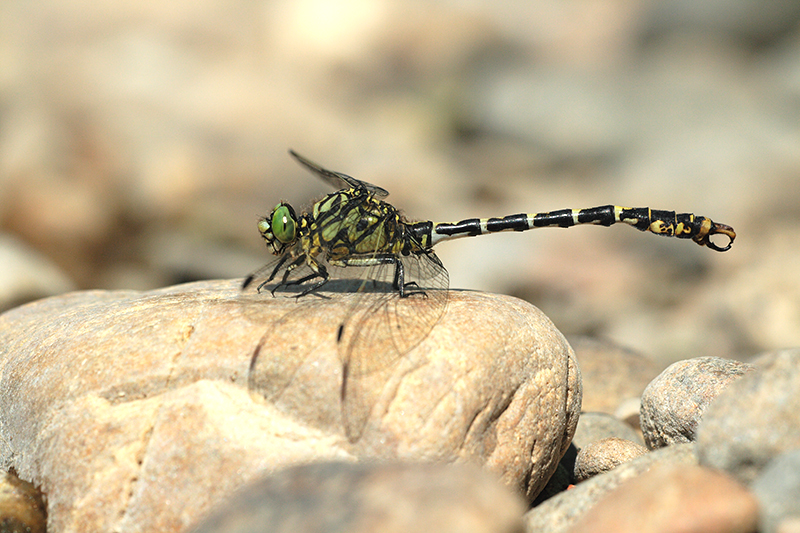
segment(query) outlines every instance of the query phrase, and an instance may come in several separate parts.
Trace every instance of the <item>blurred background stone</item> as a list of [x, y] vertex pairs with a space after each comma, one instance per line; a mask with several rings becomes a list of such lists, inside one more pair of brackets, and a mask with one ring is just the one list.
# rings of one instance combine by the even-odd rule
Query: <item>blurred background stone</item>
[[518, 533], [521, 529], [522, 500], [487, 473], [466, 465], [380, 463], [319, 463], [286, 469], [245, 486], [194, 529], [192, 533], [330, 532], [372, 533], [377, 532], [430, 531], [460, 533]]
[[630, 398], [623, 401], [614, 412], [614, 416], [634, 429], [641, 440], [643, 440], [643, 437], [641, 433], [640, 412], [641, 406], [641, 398]]
[[800, 524], [800, 448], [782, 453], [770, 461], [755, 479], [751, 487], [760, 504], [759, 529], [760, 533], [779, 533], [792, 531], [788, 528], [790, 521], [794, 521], [795, 527]]
[[738, 533], [754, 533], [757, 527], [758, 505], [754, 495], [732, 478], [718, 471], [694, 465], [659, 465], [633, 479], [629, 480], [609, 494], [595, 507], [589, 510], [570, 531], [576, 533], [592, 532], [603, 533], [667, 533], [671, 532], [700, 533], [715, 532]]
[[607, 340], [581, 336], [567, 337], [576, 354], [581, 370], [584, 387], [583, 411], [615, 414], [623, 403], [640, 397], [642, 392], [650, 381], [657, 376], [660, 370], [659, 366], [649, 358]]
[[640, 444], [644, 444], [642, 438], [636, 431], [623, 421], [611, 415], [605, 413], [585, 412], [580, 416], [573, 441], [574, 445], [580, 449], [592, 443], [607, 438], [614, 437], [629, 440]]
[[559, 493], [524, 514], [525, 531], [532, 533], [542, 531], [549, 533], [563, 533], [568, 531], [591, 509], [607, 495], [625, 482], [641, 475], [657, 465], [662, 466], [676, 466], [682, 468], [697, 464], [697, 455], [694, 443], [684, 443], [661, 448], [633, 459], [607, 472], [595, 476], [577, 485], [572, 489]]
[[15, 237], [7, 234], [0, 234], [0, 312], [4, 311], [25, 302], [66, 292], [72, 290], [74, 286], [67, 276], [54, 265], [47, 257], [32, 249]]
[[800, 13], [795, 3], [716, 0], [698, 7], [688, 2], [470, 2], [367, 0], [277, 2], [143, 2], [100, 5], [82, 0], [8, 0], [0, 5], [0, 227], [55, 263], [77, 288], [147, 289], [195, 279], [242, 277], [267, 259], [254, 223], [282, 198], [302, 207], [330, 190], [292, 162], [285, 152], [291, 147], [325, 165], [387, 188], [393, 202], [412, 218], [449, 220], [615, 203], [695, 212], [735, 226], [740, 236], [730, 253], [716, 254], [684, 242], [644, 235], [622, 227], [549, 230], [446, 243], [439, 252], [455, 286], [520, 295], [543, 309], [564, 333], [602, 336], [654, 358], [660, 369], [679, 359], [705, 355], [743, 359], [753, 353], [800, 344], [799, 236], [800, 176]]

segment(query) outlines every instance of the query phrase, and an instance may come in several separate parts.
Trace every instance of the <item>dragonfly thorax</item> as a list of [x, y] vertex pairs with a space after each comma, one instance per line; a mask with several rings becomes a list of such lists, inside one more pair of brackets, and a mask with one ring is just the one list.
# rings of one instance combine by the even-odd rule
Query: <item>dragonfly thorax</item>
[[315, 204], [312, 211], [313, 219], [309, 224], [310, 246], [314, 249], [327, 250], [328, 259], [336, 261], [350, 257], [379, 253], [398, 253], [399, 236], [403, 234], [401, 217], [394, 207], [374, 197], [370, 192], [365, 190], [349, 189], [330, 194]]

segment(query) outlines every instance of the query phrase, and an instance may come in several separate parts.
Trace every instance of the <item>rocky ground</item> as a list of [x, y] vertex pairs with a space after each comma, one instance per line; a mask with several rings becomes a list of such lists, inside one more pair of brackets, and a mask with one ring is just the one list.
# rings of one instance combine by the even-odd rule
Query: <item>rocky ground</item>
[[[395, 505], [418, 509], [428, 493], [412, 489], [420, 469], [375, 465], [375, 473], [346, 463], [361, 458], [462, 461], [485, 465], [507, 488], [487, 489], [482, 472], [435, 472], [442, 493], [462, 488], [471, 510], [505, 508], [477, 532], [494, 527], [556, 531], [602, 524], [665, 531], [688, 515], [700, 531], [708, 519], [726, 531], [796, 531], [798, 472], [797, 355], [800, 331], [800, 4], [721, 0], [696, 6], [676, 1], [480, 3], [370, 1], [148, 2], [100, 4], [75, 0], [11, 1], [0, 4], [0, 289], [2, 374], [0, 443], [3, 465], [45, 490], [51, 531], [70, 531], [89, 523], [133, 531], [159, 516], [181, 532], [247, 481], [268, 496], [284, 485], [350, 487], [387, 492], [384, 475], [405, 487]], [[418, 361], [380, 369], [392, 374], [351, 416], [340, 410], [342, 366], [333, 349], [315, 365], [272, 365], [257, 380], [248, 367], [279, 311], [234, 312], [207, 301], [237, 300], [234, 281], [174, 287], [186, 281], [241, 278], [268, 260], [255, 223], [282, 199], [304, 209], [331, 189], [288, 158], [289, 147], [330, 168], [382, 186], [409, 218], [445, 221], [617, 203], [697, 213], [734, 227], [739, 235], [731, 251], [721, 253], [622, 227], [555, 229], [464, 239], [436, 247], [454, 287], [508, 295], [530, 302], [478, 294], [452, 299], [438, 337], [432, 334]], [[176, 475], [199, 481], [203, 475], [187, 473], [188, 457], [202, 455], [202, 441], [221, 458], [194, 491], [164, 498]], [[365, 439], [354, 446], [352, 422], [374, 407], [379, 416], [363, 423]], [[548, 331], [542, 338], [509, 335], [531, 321]], [[326, 376], [315, 388], [293, 378], [300, 368]], [[271, 456], [257, 438], [265, 430], [285, 451]], [[563, 371], [576, 358], [582, 372], [542, 374], [542, 360]], [[276, 471], [312, 460], [335, 460], [331, 467]], [[298, 385], [285, 395], [267, 387], [276, 377]], [[292, 318], [292, 330], [316, 328], [315, 310], [312, 318]], [[582, 383], [583, 411], [576, 430], [572, 411]], [[23, 303], [73, 290], [91, 290], [22, 307]], [[232, 417], [246, 427], [229, 436], [224, 422]], [[506, 519], [534, 503], [521, 525]], [[290, 524], [293, 517], [269, 512], [267, 521]], [[392, 404], [396, 388], [417, 402]], [[539, 355], [528, 365], [516, 358], [526, 350]], [[331, 500], [328, 505], [361, 508], [351, 500]], [[498, 432], [495, 419], [523, 433]], [[574, 448], [557, 464], [574, 430]], [[455, 364], [470, 352], [475, 367]], [[324, 318], [336, 306], [317, 302]], [[269, 345], [294, 340], [279, 332]]]

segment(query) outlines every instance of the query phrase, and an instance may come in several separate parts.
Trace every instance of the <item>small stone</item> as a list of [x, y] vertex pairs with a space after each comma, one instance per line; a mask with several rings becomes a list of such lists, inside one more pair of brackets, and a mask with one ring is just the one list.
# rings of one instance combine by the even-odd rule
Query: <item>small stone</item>
[[754, 496], [730, 477], [715, 471], [697, 466], [682, 466], [656, 467], [636, 478], [628, 481], [609, 494], [588, 511], [574, 527], [570, 533], [596, 532], [601, 533], [750, 533], [756, 532], [758, 506]]
[[637, 432], [627, 424], [621, 420], [609, 414], [593, 412], [585, 412], [580, 415], [573, 442], [577, 448], [581, 449], [594, 442], [607, 438], [614, 437], [634, 442], [643, 445], [643, 441]]
[[751, 483], [768, 462], [782, 453], [800, 448], [800, 353], [800, 349], [795, 348], [764, 354], [753, 361], [756, 371], [750, 373], [729, 386], [708, 409], [698, 431], [698, 454], [703, 465], [724, 470], [745, 484]]
[[780, 455], [768, 463], [752, 484], [752, 488], [759, 502], [761, 509], [759, 524], [759, 533], [778, 533], [783, 524], [787, 524], [784, 528], [793, 520], [800, 524], [800, 448]]
[[676, 443], [695, 441], [697, 426], [709, 404], [732, 382], [738, 379], [752, 369], [752, 365], [737, 361], [713, 357], [702, 357], [677, 362], [667, 368], [645, 388], [641, 402], [641, 425], [646, 445], [652, 449]]
[[281, 532], [345, 531], [354, 533], [427, 531], [461, 533], [515, 533], [521, 530], [521, 517], [524, 507], [522, 499], [485, 472], [467, 465], [380, 463], [320, 463], [289, 468], [246, 485], [196, 527], [191, 533], [259, 533], [264, 531]]
[[632, 350], [625, 348], [607, 340], [582, 336], [568, 337], [581, 369], [584, 393], [582, 407], [585, 412], [602, 412], [614, 415], [621, 404], [627, 400], [639, 398], [649, 382], [658, 375], [658, 366], [650, 359]]
[[574, 476], [576, 482], [582, 482], [594, 476], [608, 471], [639, 456], [646, 454], [649, 450], [643, 446], [632, 441], [614, 437], [610, 437], [589, 444], [581, 449], [577, 456], [575, 465]]

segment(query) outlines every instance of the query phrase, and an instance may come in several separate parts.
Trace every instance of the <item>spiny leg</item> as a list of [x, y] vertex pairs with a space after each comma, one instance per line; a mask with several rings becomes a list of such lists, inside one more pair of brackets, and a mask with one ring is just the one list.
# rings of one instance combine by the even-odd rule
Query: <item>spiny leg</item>
[[[271, 272], [268, 278], [256, 287], [256, 291], [260, 293], [262, 288], [268, 283], [273, 280], [276, 274], [290, 256], [286, 255], [280, 257]], [[255, 279], [271, 265], [265, 265], [265, 266], [250, 274], [245, 278], [240, 289], [244, 290], [251, 285]]]
[[418, 286], [416, 282], [405, 283], [405, 273], [404, 266], [401, 259], [397, 255], [389, 253], [384, 254], [366, 255], [363, 256], [359, 255], [349, 257], [332, 263], [338, 266], [351, 266], [366, 267], [389, 264], [395, 267], [392, 285], [392, 289], [398, 292], [401, 298], [414, 294], [425, 294], [423, 290], [418, 290], [407, 292], [406, 289]]
[[403, 298], [417, 294], [427, 297], [425, 291], [420, 288], [418, 284], [414, 281], [407, 283], [404, 282], [405, 276], [405, 270], [404, 265], [401, 259], [394, 255], [390, 255], [391, 259], [389, 262], [394, 263], [395, 267], [395, 273], [393, 281], [393, 289], [397, 291], [402, 299]]
[[[257, 290], [259, 293], [264, 286], [269, 283], [274, 279], [278, 272], [283, 266], [290, 257], [289, 255], [282, 256], [269, 276], [265, 281], [258, 285]], [[274, 295], [274, 288], [272, 292], [273, 297]]]
[[[256, 291], [260, 293], [262, 288], [267, 284], [273, 280], [276, 274], [290, 256], [284, 256], [279, 258], [277, 263], [271, 272], [268, 278], [262, 282], [256, 287]], [[244, 280], [240, 290], [244, 290], [251, 285], [251, 284], [269, 265], [266, 266], [248, 275]]]
[[[312, 257], [306, 255], [302, 255], [288, 266], [280, 284], [273, 289], [272, 294], [280, 287], [285, 287], [297, 285], [301, 285], [306, 282], [318, 277], [323, 278], [318, 282], [300, 292], [296, 297], [299, 298], [317, 290], [328, 282], [330, 278], [326, 268], [320, 264]], [[286, 281], [292, 271], [302, 265], [304, 262], [312, 271], [312, 273], [296, 280]]]

